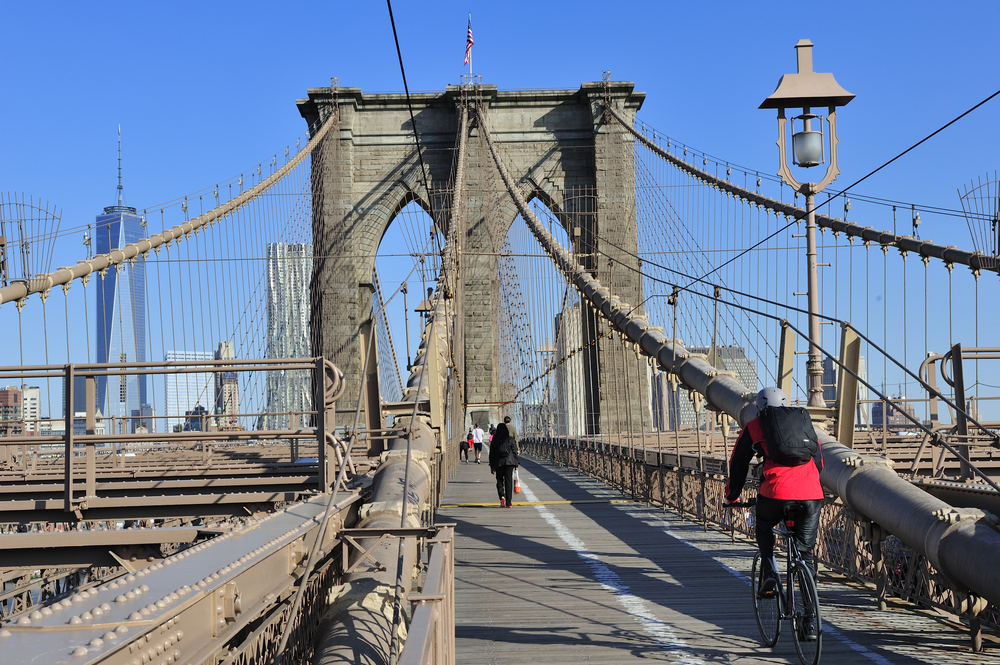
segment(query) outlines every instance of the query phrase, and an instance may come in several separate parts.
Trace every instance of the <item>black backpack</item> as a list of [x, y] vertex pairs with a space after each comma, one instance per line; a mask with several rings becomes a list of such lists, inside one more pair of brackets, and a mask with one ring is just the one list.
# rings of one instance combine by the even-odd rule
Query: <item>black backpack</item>
[[820, 449], [818, 438], [807, 409], [799, 407], [766, 406], [759, 413], [759, 421], [767, 446], [767, 457], [778, 464], [786, 466], [799, 466], [811, 461]]
[[509, 441], [509, 437], [505, 437], [503, 441], [497, 443], [497, 453], [498, 459], [503, 460], [509, 455], [510, 451]]

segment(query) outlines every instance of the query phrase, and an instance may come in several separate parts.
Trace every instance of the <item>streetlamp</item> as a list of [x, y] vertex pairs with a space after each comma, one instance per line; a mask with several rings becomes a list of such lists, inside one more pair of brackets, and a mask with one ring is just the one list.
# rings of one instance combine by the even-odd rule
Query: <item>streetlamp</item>
[[[797, 73], [782, 76], [775, 91], [760, 105], [760, 109], [778, 109], [778, 143], [780, 166], [778, 174], [786, 184], [806, 197], [807, 280], [809, 323], [809, 349], [807, 365], [808, 389], [808, 407], [823, 407], [821, 340], [817, 270], [816, 229], [814, 206], [815, 194], [821, 191], [834, 180], [840, 172], [837, 163], [836, 107], [846, 105], [855, 97], [839, 85], [832, 74], [814, 72], [812, 62], [812, 44], [807, 38], [796, 43], [797, 61]], [[800, 183], [793, 176], [788, 164], [785, 109], [800, 109], [801, 113], [792, 118], [792, 160], [795, 167], [810, 168], [829, 162], [823, 179], [817, 183]], [[828, 142], [823, 130], [823, 117], [812, 113], [812, 108], [828, 107], [827, 123], [829, 128]]]

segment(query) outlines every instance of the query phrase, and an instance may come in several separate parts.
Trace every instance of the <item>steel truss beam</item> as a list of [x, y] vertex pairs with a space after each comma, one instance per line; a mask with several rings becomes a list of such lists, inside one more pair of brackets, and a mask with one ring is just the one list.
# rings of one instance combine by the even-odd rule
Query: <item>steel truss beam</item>
[[[242, 529], [236, 529], [93, 589], [36, 609], [0, 630], [0, 646], [6, 662], [42, 662], [54, 665], [215, 662], [213, 658], [245, 629], [265, 620], [300, 581], [303, 563], [318, 533], [329, 494], [287, 507]], [[335, 551], [338, 531], [360, 497], [356, 492], [334, 506], [334, 528], [328, 528], [320, 546], [325, 558]]]

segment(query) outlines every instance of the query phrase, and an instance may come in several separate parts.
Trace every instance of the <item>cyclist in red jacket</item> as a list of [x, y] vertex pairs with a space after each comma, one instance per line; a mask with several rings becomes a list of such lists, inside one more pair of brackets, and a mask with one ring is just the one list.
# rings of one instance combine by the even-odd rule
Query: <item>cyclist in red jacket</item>
[[[812, 551], [815, 546], [824, 494], [820, 481], [820, 472], [823, 468], [822, 453], [819, 445], [811, 461], [797, 466], [782, 465], [768, 458], [767, 443], [758, 418], [754, 418], [746, 424], [735, 444], [731, 456], [724, 504], [729, 505], [738, 502], [748, 474], [750, 462], [755, 455], [764, 456], [763, 471], [756, 507], [756, 538], [761, 554], [764, 580], [761, 585], [760, 594], [772, 594], [778, 585], [773, 554], [775, 539], [773, 529], [781, 520], [794, 520], [790, 530], [805, 561], [816, 570]], [[758, 411], [767, 406], [788, 406], [787, 398], [783, 391], [773, 386], [759, 391], [755, 401]]]

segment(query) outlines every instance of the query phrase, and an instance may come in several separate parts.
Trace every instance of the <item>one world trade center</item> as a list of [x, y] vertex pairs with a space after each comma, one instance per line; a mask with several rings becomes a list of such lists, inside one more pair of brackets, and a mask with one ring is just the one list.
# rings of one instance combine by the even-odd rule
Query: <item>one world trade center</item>
[[[139, 363], [147, 361], [147, 320], [145, 263], [141, 260], [123, 263], [120, 271], [108, 270], [97, 286], [97, 363]], [[97, 383], [97, 407], [107, 419], [114, 417], [114, 421], [106, 420], [109, 433], [112, 421], [117, 433], [130, 433], [135, 431], [137, 424], [152, 425], [149, 421], [141, 421], [136, 417], [143, 414], [144, 406], [148, 411], [146, 376], [98, 376]], [[117, 200], [116, 205], [105, 207], [102, 214], [97, 217], [95, 235], [97, 254], [103, 254], [145, 238], [144, 220], [137, 214], [136, 208], [125, 205], [121, 176], [121, 146], [119, 129], [119, 158]]]

